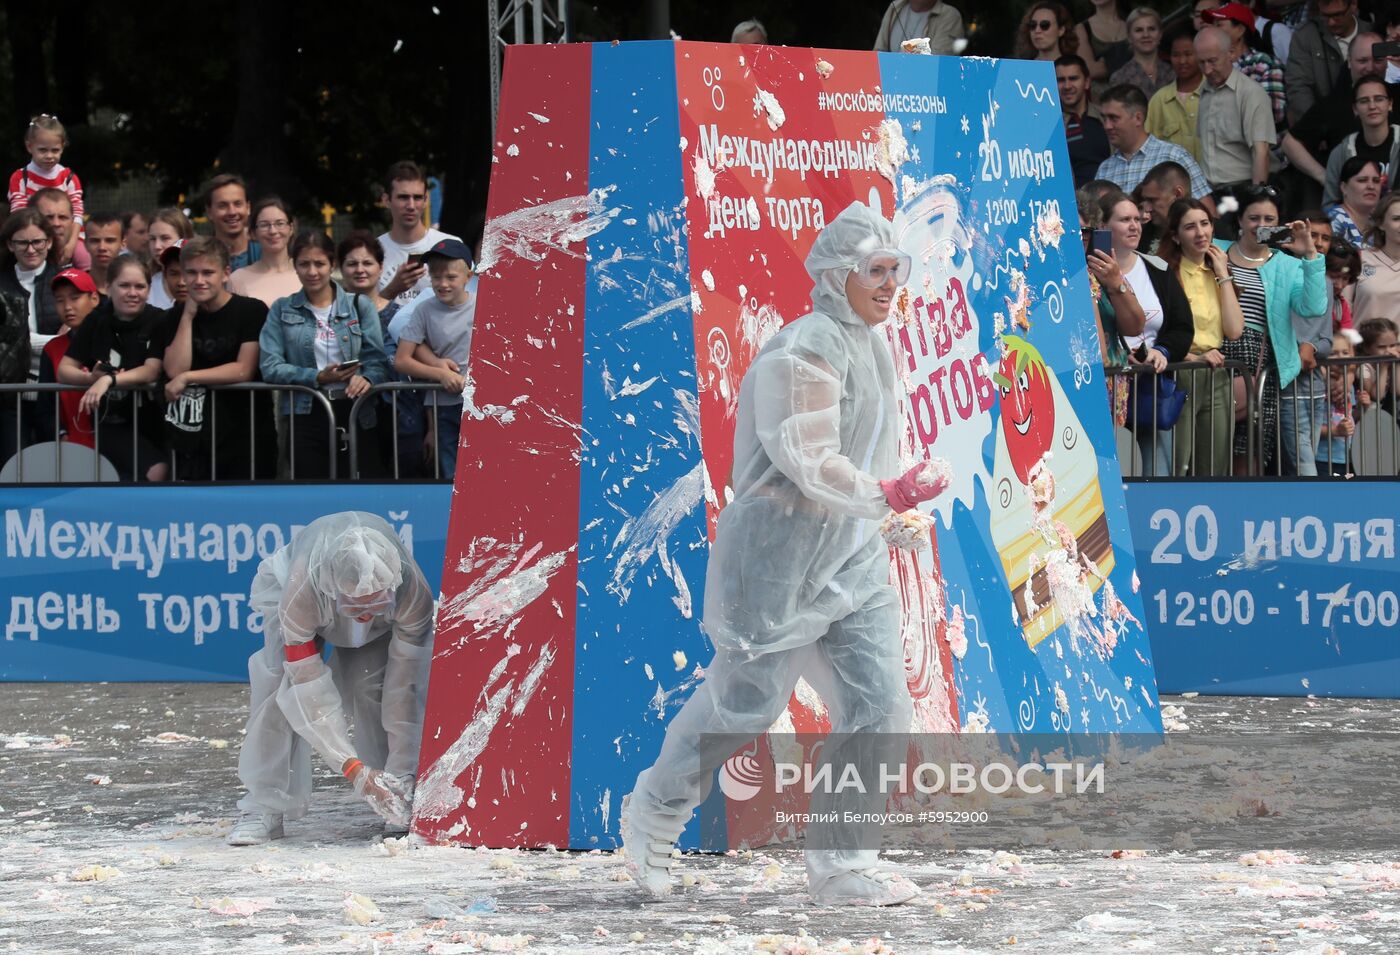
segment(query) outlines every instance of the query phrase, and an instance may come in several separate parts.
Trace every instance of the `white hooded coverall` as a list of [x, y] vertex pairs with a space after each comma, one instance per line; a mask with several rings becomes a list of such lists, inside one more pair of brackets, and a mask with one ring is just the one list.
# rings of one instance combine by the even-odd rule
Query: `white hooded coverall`
[[[416, 772], [432, 650], [433, 596], [420, 569], [385, 519], [363, 512], [345, 512], [319, 518], [302, 529], [292, 541], [261, 563], [251, 589], [250, 607], [263, 614], [265, 645], [249, 658], [250, 712], [238, 772], [248, 791], [238, 805], [245, 812], [279, 813], [292, 820], [304, 814], [311, 796], [310, 748], [315, 748], [338, 773], [350, 757], [407, 782]], [[354, 597], [379, 594], [377, 612], [366, 624], [353, 619]], [[316, 637], [333, 646], [328, 665], [322, 660]], [[347, 711], [353, 716], [354, 744], [348, 735]]]
[[[888, 734], [908, 733], [912, 716], [900, 630], [900, 603], [889, 579], [889, 555], [877, 525], [891, 510], [878, 480], [899, 475], [896, 376], [888, 341], [852, 311], [844, 287], [855, 262], [870, 251], [898, 248], [891, 223], [862, 203], [853, 203], [825, 228], [815, 242], [805, 265], [814, 282], [812, 312], [786, 325], [757, 355], [741, 383], [734, 440], [733, 500], [722, 510], [708, 564], [703, 626], [717, 647], [704, 679], [670, 724], [656, 764], [640, 774], [630, 801], [636, 827], [653, 839], [674, 843], [711, 788], [715, 771], [736, 749], [770, 728], [784, 710], [800, 676], [817, 690], [828, 709], [833, 732], [822, 752], [839, 774], [849, 762], [874, 781], [874, 765], [903, 751]], [[870, 868], [877, 860], [878, 828], [838, 826], [808, 833], [807, 868], [813, 890], [842, 872]], [[857, 804], [817, 792], [810, 805], [814, 814], [833, 810], [884, 811], [885, 796]]]

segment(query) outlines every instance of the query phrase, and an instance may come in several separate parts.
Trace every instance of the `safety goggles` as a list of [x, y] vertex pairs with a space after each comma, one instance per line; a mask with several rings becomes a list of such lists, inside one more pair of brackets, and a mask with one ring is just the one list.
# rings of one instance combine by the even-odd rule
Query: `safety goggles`
[[388, 590], [371, 594], [356, 596], [341, 595], [336, 598], [336, 609], [338, 614], [350, 617], [358, 617], [368, 615], [377, 615], [387, 610], [392, 605], [392, 593]]
[[897, 250], [881, 249], [870, 253], [859, 260], [852, 269], [858, 283], [865, 288], [878, 288], [886, 284], [890, 277], [894, 279], [896, 286], [904, 285], [908, 280], [911, 269], [911, 257]]

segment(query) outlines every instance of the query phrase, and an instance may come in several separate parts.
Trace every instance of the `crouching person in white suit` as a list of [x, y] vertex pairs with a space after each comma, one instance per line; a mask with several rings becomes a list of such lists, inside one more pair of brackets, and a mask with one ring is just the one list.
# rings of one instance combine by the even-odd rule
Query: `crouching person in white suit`
[[[343, 512], [314, 520], [260, 566], [251, 589], [250, 606], [264, 616], [265, 646], [249, 658], [250, 710], [238, 771], [247, 793], [238, 803], [243, 815], [227, 837], [230, 845], [256, 845], [284, 836], [284, 820], [304, 816], [311, 796], [310, 750], [314, 749], [352, 785], [385, 820], [385, 831], [407, 830], [432, 655], [433, 599], [423, 574], [384, 519], [364, 512]], [[327, 665], [322, 656], [325, 643], [333, 647]]]

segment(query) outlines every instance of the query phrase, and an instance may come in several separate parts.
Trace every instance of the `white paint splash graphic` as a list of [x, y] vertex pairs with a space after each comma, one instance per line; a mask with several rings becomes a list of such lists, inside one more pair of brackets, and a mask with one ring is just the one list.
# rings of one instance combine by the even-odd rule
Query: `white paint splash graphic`
[[535, 560], [544, 545], [537, 543], [522, 554], [520, 543], [501, 544], [495, 538], [481, 537], [473, 540], [468, 553], [459, 564], [460, 572], [477, 574], [462, 592], [443, 602], [439, 611], [439, 631], [444, 632], [471, 624], [471, 630], [443, 653], [461, 646], [467, 639], [488, 637], [545, 592], [551, 578], [563, 565], [570, 551], [560, 551]]
[[516, 210], [489, 221], [484, 234], [478, 272], [493, 270], [507, 254], [531, 261], [543, 261], [551, 250], [580, 258], [584, 254], [569, 247], [573, 244], [582, 242], [603, 230], [620, 212], [618, 207], [606, 208], [606, 199], [617, 187], [607, 186], [590, 192]]
[[909, 160], [910, 156], [907, 142], [901, 125], [898, 119], [886, 119], [879, 125], [879, 140], [876, 152], [876, 166], [879, 173], [895, 184], [901, 166]]
[[632, 382], [630, 377], [624, 377], [623, 385], [617, 391], [613, 398], [634, 396], [640, 394], [648, 389], [658, 380], [660, 376], [655, 376], [640, 382]]
[[707, 201], [713, 194], [715, 186], [715, 172], [698, 149], [692, 163], [692, 167], [696, 184], [697, 195]]
[[459, 807], [465, 794], [455, 781], [467, 770], [484, 749], [514, 690], [514, 682], [508, 682], [491, 696], [484, 707], [480, 708], [455, 741], [422, 777], [415, 791], [414, 807], [416, 818], [442, 819]]
[[[690, 298], [696, 294], [692, 292], [687, 295], [682, 295], [662, 303], [639, 316], [622, 325], [620, 330], [627, 330], [648, 323], [665, 314], [682, 308], [688, 303], [694, 304]], [[699, 310], [697, 305], [694, 310]]]
[[782, 329], [784, 323], [781, 315], [773, 305], [767, 303], [754, 310], [751, 300], [745, 300], [741, 307], [738, 326], [741, 342], [747, 350], [750, 359], [758, 353], [766, 343]]
[[668, 554], [668, 539], [680, 521], [700, 504], [704, 491], [704, 462], [702, 461], [658, 495], [639, 517], [627, 520], [612, 543], [609, 558], [616, 560], [612, 577], [606, 588], [625, 603], [630, 595], [632, 582], [638, 570], [656, 555], [662, 570], [677, 588], [677, 596], [672, 599], [687, 619], [692, 615], [690, 592], [680, 567]]
[[765, 115], [770, 130], [776, 131], [785, 123], [785, 113], [775, 96], [769, 92], [757, 87], [753, 102], [754, 116]]
[[673, 396], [677, 402], [677, 408], [673, 419], [678, 429], [692, 438], [698, 444], [701, 433], [699, 405], [697, 396], [691, 392], [680, 389], [673, 389]]
[[528, 401], [528, 395], [522, 394], [512, 399], [509, 406], [493, 404], [477, 405], [475, 398], [476, 392], [476, 384], [469, 368], [463, 372], [464, 386], [462, 393], [464, 415], [476, 420], [484, 420], [488, 418], [495, 418], [502, 424], [511, 424], [515, 418], [514, 408]]
[[546, 643], [537, 659], [521, 682], [520, 687], [513, 701], [511, 708], [512, 717], [522, 715], [530, 700], [538, 688], [539, 684], [555, 657], [555, 652], [552, 644]]
[[523, 713], [555, 656], [553, 643], [546, 643], [517, 688], [514, 681], [509, 681], [493, 693], [477, 711], [459, 736], [423, 776], [417, 787], [414, 802], [415, 815], [420, 818], [442, 819], [459, 808], [466, 794], [456, 781], [468, 770], [484, 749], [509, 704], [512, 716], [518, 716]]

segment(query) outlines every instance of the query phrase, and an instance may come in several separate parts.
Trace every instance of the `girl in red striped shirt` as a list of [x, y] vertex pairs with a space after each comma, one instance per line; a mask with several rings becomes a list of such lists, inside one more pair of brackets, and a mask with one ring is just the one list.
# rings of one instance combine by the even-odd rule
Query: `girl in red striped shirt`
[[26, 131], [25, 145], [32, 162], [14, 171], [9, 180], [9, 208], [12, 212], [26, 207], [34, 193], [46, 188], [60, 189], [68, 195], [73, 208], [74, 220], [80, 227], [84, 217], [83, 192], [79, 178], [71, 169], [61, 164], [62, 154], [68, 143], [65, 129], [56, 117], [41, 113], [32, 119]]

